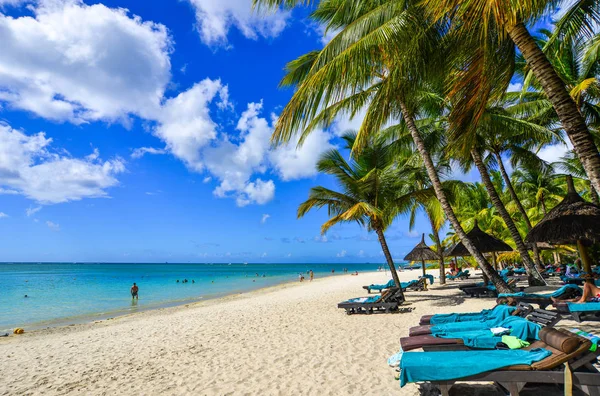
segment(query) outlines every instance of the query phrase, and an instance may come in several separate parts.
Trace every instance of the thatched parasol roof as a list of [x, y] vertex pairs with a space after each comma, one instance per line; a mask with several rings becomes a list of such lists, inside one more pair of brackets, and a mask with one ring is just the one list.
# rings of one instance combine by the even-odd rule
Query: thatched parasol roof
[[[512, 251], [513, 249], [503, 241], [483, 232], [478, 226], [476, 221], [473, 229], [467, 233], [467, 236], [479, 251], [483, 253]], [[453, 256], [470, 256], [469, 252], [463, 244], [459, 242], [451, 249], [448, 255]]]
[[427, 246], [424, 241], [424, 233], [422, 236], [422, 240], [419, 244], [414, 247], [412, 251], [407, 254], [404, 258], [404, 260], [411, 261], [423, 261], [438, 260], [439, 258], [438, 254]]
[[535, 244], [539, 250], [551, 250], [556, 248], [549, 243], [545, 242], [538, 242], [536, 243], [526, 243], [527, 250], [528, 249], [532, 251]]
[[565, 198], [545, 216], [529, 233], [526, 238], [526, 242], [546, 242], [554, 244], [576, 244], [578, 240], [587, 245], [600, 241], [600, 207], [585, 201], [576, 192], [571, 178], [567, 176], [568, 192]]

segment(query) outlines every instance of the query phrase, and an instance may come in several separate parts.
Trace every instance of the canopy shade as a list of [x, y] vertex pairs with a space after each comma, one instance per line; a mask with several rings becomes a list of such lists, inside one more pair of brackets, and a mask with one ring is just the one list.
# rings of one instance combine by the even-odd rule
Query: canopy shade
[[[472, 230], [467, 235], [467, 236], [478, 250], [483, 253], [512, 251], [513, 249], [507, 244], [501, 240], [494, 237], [482, 231], [478, 226], [477, 221]], [[469, 252], [463, 244], [459, 242], [449, 251], [448, 255], [453, 256], [470, 256]]]
[[579, 241], [585, 245], [591, 245], [592, 243], [600, 241], [600, 207], [585, 201], [581, 198], [575, 190], [573, 183], [572, 178], [567, 176], [568, 192], [564, 199], [545, 216], [529, 233], [526, 238], [526, 242], [530, 243], [539, 242], [547, 242], [553, 244], [575, 244]]
[[404, 258], [404, 260], [411, 261], [423, 261], [438, 260], [439, 258], [438, 254], [427, 246], [424, 241], [424, 233], [422, 236], [422, 240], [419, 244], [414, 247], [412, 251], [407, 254]]

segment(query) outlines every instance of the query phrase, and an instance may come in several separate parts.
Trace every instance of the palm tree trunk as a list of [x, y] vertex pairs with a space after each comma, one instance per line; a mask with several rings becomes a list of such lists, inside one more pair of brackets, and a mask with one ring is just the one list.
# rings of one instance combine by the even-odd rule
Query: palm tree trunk
[[600, 191], [600, 155], [586, 124], [585, 120], [579, 111], [577, 105], [570, 96], [563, 82], [543, 52], [539, 47], [523, 23], [519, 23], [507, 29], [507, 33], [518, 48], [552, 104], [564, 129], [569, 137], [578, 156], [590, 180], [596, 191]]
[[[532, 230], [532, 225], [526, 211], [516, 193], [513, 187], [512, 183], [504, 166], [503, 161], [499, 153], [495, 152], [494, 154], [498, 163], [501, 173], [507, 187], [512, 198], [523, 218], [526, 224], [528, 231]], [[534, 259], [535, 263], [539, 270], [543, 270], [543, 265], [541, 261], [540, 256], [539, 249], [535, 243], [531, 246], [534, 254]]]
[[589, 187], [590, 191], [591, 199], [592, 197], [592, 202], [598, 206], [600, 206], [600, 199], [597, 192], [590, 181], [588, 180]]
[[440, 240], [439, 235], [434, 222], [432, 218], [428, 214], [427, 216], [430, 221], [432, 229], [433, 238], [436, 245], [437, 251], [439, 258], [440, 284], [446, 284], [445, 278], [445, 274], [443, 248]]
[[385, 257], [393, 279], [397, 287], [401, 288], [400, 280], [397, 273], [393, 259], [390, 252], [383, 232], [380, 227], [376, 227], [375, 229]]
[[434, 164], [416, 125], [412, 113], [408, 111], [405, 103], [400, 100], [399, 104], [403, 113], [403, 117], [411, 134], [413, 140], [424, 162], [425, 167], [437, 197], [446, 216], [462, 243], [473, 257], [484, 273], [490, 280], [500, 293], [510, 293], [511, 291], [508, 286], [494, 269], [490, 265], [480, 251], [476, 248], [468, 237], [459, 222], [447, 198], [436, 170]]
[[494, 206], [498, 211], [509, 231], [513, 240], [516, 245], [529, 277], [529, 282], [530, 286], [539, 285], [547, 285], [535, 267], [529, 255], [526, 247], [518, 230], [495, 189], [481, 156], [474, 147], [471, 151], [471, 155], [480, 174], [489, 196]]

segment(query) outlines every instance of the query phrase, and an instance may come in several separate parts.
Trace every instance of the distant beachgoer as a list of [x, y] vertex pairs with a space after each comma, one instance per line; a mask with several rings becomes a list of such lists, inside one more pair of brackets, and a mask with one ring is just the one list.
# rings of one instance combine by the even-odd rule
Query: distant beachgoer
[[139, 289], [135, 282], [133, 285], [130, 290], [132, 297], [132, 299], [139, 299], [138, 294]]
[[179, 280], [177, 280], [176, 283], [179, 283]]
[[331, 273], [335, 273], [335, 269], [332, 269]]
[[351, 274], [353, 276], [357, 276], [358, 275], [358, 271], [354, 271], [356, 272]]
[[195, 280], [192, 280], [192, 283], [195, 283]]
[[28, 295], [24, 295], [24, 298], [28, 298]]
[[266, 274], [263, 274], [262, 276], [263, 278], [266, 277]]
[[314, 273], [311, 269], [310, 271], [310, 280], [311, 282], [314, 278]]
[[578, 258], [575, 260], [575, 264], [580, 271], [582, 267], [582, 263], [580, 258]]

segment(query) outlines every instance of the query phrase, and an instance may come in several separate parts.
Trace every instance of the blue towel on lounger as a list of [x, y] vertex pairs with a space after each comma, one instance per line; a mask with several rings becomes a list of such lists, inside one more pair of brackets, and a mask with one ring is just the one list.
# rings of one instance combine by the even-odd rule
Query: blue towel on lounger
[[400, 379], [401, 388], [410, 382], [451, 380], [470, 376], [514, 365], [529, 365], [542, 360], [551, 355], [551, 351], [541, 348], [529, 350], [506, 350], [472, 351], [432, 352], [405, 352], [400, 363], [401, 372]]
[[567, 303], [570, 311], [573, 312], [581, 312], [600, 311], [600, 302], [574, 303], [571, 302]]
[[483, 322], [495, 318], [501, 318], [503, 319], [511, 315], [517, 308], [505, 305], [499, 305], [490, 310], [482, 310], [481, 312], [471, 313], [462, 313], [440, 314], [433, 315], [433, 316], [430, 320], [430, 324], [435, 325], [450, 323], [474, 321], [479, 321]]
[[406, 289], [406, 288], [414, 285], [418, 283], [418, 280], [412, 280], [408, 282], [401, 282], [401, 287], [402, 289]]
[[514, 293], [502, 293], [497, 296], [500, 297], [519, 297], [540, 298], [548, 298], [552, 297], [557, 298], [561, 296], [571, 289], [576, 289], [581, 290], [580, 287], [574, 284], [566, 284], [552, 293], [548, 294], [541, 294], [520, 292]]
[[[434, 284], [434, 276], [429, 274], [427, 274], [423, 276], [429, 280], [429, 284], [432, 285]], [[420, 278], [422, 278], [421, 276]]]
[[377, 290], [381, 291], [384, 289], [395, 287], [395, 283], [393, 279], [392, 279], [385, 284], [378, 284], [380, 285], [373, 284], [369, 286], [369, 289]]
[[[494, 336], [489, 329], [472, 330], [455, 332], [431, 332], [434, 336], [442, 338], [458, 338], [462, 339], [465, 345], [473, 348], [488, 349], [494, 349], [496, 344], [501, 341], [501, 337]], [[520, 317], [515, 317], [511, 316], [492, 327], [502, 327], [510, 329], [510, 335], [523, 340], [538, 340], [541, 326], [537, 324]]]
[[[488, 330], [494, 327], [499, 327], [510, 328], [512, 335], [524, 340], [531, 339], [538, 339], [538, 334], [541, 326], [529, 321], [524, 318], [515, 316], [510, 316], [503, 319], [493, 319], [482, 322], [466, 322], [450, 323], [436, 326], [432, 326], [431, 331], [432, 335], [443, 338], [462, 338], [460, 333], [471, 332], [477, 330]], [[479, 334], [488, 334], [483, 332]]]
[[377, 296], [355, 298], [347, 300], [344, 302], [353, 303], [374, 303], [378, 302], [381, 298], [381, 295], [375, 295]]

